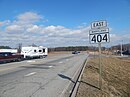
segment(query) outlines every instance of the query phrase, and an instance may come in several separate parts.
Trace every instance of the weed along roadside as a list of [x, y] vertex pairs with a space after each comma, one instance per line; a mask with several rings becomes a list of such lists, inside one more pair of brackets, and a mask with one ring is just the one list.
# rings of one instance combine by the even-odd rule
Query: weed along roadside
[[84, 71], [84, 72], [81, 79], [79, 87], [77, 93], [76, 97], [130, 97], [130, 58], [119, 58], [109, 57], [105, 58], [106, 57], [102, 58], [103, 69], [102, 74], [102, 90], [100, 90], [98, 86], [99, 76], [99, 59], [97, 58], [91, 58], [89, 59]]

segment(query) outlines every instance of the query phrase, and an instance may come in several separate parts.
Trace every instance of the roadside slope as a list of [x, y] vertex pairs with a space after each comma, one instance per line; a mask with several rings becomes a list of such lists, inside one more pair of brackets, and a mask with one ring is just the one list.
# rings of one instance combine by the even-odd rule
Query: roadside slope
[[99, 88], [98, 90], [99, 72], [99, 62], [98, 58], [93, 58], [89, 59], [89, 60], [86, 66], [80, 82], [80, 85], [78, 90], [77, 95], [76, 97], [130, 97], [130, 58], [112, 58], [108, 57], [110, 58], [102, 58], [103, 71], [102, 74], [103, 75], [102, 79], [103, 83], [102, 88], [102, 92]]

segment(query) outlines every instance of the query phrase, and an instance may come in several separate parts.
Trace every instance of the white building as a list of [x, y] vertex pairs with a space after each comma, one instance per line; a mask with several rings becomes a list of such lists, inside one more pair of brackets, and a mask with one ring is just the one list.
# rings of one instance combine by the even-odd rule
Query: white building
[[6, 52], [17, 53], [19, 51], [16, 49], [0, 49], [0, 52]]

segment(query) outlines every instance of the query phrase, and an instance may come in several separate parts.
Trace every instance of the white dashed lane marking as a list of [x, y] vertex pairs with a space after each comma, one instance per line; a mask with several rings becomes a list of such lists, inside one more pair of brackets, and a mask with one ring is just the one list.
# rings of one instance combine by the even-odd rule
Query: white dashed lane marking
[[48, 66], [50, 68], [54, 66]]
[[34, 72], [30, 73], [25, 75], [24, 76], [28, 77], [26, 76], [30, 76], [36, 74], [38, 72]]
[[64, 62], [60, 62], [58, 63], [62, 63]]

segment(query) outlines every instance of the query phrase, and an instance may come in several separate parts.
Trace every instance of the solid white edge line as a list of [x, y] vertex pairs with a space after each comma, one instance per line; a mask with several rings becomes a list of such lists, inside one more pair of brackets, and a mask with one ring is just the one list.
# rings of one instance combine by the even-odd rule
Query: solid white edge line
[[80, 75], [75, 87], [73, 92], [72, 93], [71, 97], [75, 97], [76, 95], [80, 84], [81, 78], [83, 74], [85, 68], [89, 59], [90, 58], [88, 58], [85, 63]]
[[33, 62], [37, 62], [34, 60], [31, 60], [27, 61], [28, 63]]
[[[59, 97], [64, 97], [65, 95], [65, 93], [69, 87], [72, 82], [70, 80], [69, 82], [66, 86], [61, 93]], [[73, 80], [77, 74], [82, 67], [82, 64], [79, 69], [78, 67], [78, 70], [77, 70], [72, 78]], [[75, 94], [72, 93], [72, 97], [75, 97], [73, 95]], [[88, 59], [89, 54], [87, 57]], [[85, 64], [87, 62], [86, 60]], [[83, 63], [83, 65], [84, 65], [84, 64]], [[85, 65], [86, 67], [86, 64]], [[82, 71], [82, 73], [83, 73], [83, 72]]]

